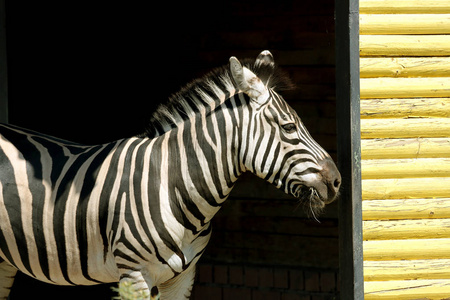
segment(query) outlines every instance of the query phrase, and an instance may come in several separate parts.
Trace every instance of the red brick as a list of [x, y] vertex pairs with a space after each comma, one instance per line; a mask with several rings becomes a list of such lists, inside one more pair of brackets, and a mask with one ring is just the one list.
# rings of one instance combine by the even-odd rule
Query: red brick
[[290, 269], [289, 274], [290, 290], [299, 290], [303, 291], [305, 289], [304, 284], [304, 276], [303, 271], [297, 270], [291, 270]]
[[289, 286], [289, 281], [288, 270], [284, 269], [274, 269], [274, 287], [279, 288], [288, 288]]
[[287, 294], [282, 294], [281, 300], [310, 300], [310, 296], [302, 296], [297, 294], [291, 293], [285, 293]]
[[218, 287], [202, 286], [195, 286], [195, 287], [193, 291], [192, 300], [202, 300], [209, 299], [222, 300], [222, 289]]
[[223, 265], [215, 265], [213, 269], [214, 275], [214, 282], [217, 283], [225, 284], [228, 283], [228, 267]]
[[334, 272], [325, 272], [320, 274], [320, 285], [321, 291], [326, 292], [331, 292], [336, 291], [336, 276]]
[[279, 292], [271, 291], [267, 291], [253, 290], [252, 293], [252, 300], [281, 300], [281, 296]]
[[262, 287], [273, 287], [274, 285], [274, 279], [273, 270], [270, 268], [261, 268], [259, 271], [259, 286]]
[[305, 290], [308, 291], [320, 291], [319, 273], [315, 272], [310, 272], [308, 271], [304, 273], [305, 279]]
[[241, 288], [224, 288], [223, 291], [223, 300], [247, 300], [251, 299], [251, 289]]
[[198, 278], [198, 282], [205, 283], [211, 283], [213, 282], [212, 271], [213, 270], [212, 265], [199, 265], [198, 270], [197, 268]]
[[241, 285], [245, 284], [244, 283], [244, 268], [241, 266], [230, 266], [229, 269], [229, 280], [230, 284]]
[[249, 287], [257, 287], [258, 285], [258, 269], [250, 267], [245, 267], [245, 271], [244, 275], [245, 279], [245, 285]]

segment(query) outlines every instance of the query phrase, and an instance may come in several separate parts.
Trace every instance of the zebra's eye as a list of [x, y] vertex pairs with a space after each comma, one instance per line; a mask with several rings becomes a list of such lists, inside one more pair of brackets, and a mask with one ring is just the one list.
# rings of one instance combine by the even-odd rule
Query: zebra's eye
[[296, 125], [293, 123], [289, 123], [281, 126], [286, 133], [292, 133], [296, 131], [297, 129], [296, 130]]

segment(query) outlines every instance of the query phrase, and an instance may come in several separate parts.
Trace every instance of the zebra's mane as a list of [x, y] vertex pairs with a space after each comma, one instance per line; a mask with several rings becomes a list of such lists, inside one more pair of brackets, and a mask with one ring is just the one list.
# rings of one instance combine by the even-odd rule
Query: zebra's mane
[[[178, 92], [170, 96], [167, 102], [159, 105], [152, 115], [144, 133], [141, 136], [152, 138], [159, 136], [175, 127], [186, 120], [190, 117], [207, 108], [218, 105], [220, 101], [225, 101], [224, 97], [229, 97], [237, 90], [237, 86], [232, 78], [229, 65], [225, 65], [214, 69], [201, 78], [192, 81], [185, 86]], [[293, 84], [283, 71], [276, 67], [272, 68], [261, 64], [256, 65], [253, 60], [246, 59], [242, 61], [242, 65], [248, 68], [260, 78], [267, 87], [278, 91], [292, 89]]]

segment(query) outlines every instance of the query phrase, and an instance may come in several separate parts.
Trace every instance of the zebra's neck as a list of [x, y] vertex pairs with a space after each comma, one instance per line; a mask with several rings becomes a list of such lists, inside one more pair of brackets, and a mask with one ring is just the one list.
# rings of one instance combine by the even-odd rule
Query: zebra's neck
[[217, 212], [230, 193], [235, 183], [242, 172], [239, 160], [239, 139], [237, 129], [237, 108], [227, 101], [219, 107], [202, 112], [180, 124], [176, 128], [157, 138], [154, 146], [158, 146], [164, 154], [160, 157], [168, 162], [160, 170], [162, 174], [167, 173], [167, 181], [165, 189], [170, 201], [170, 206], [175, 216], [180, 216], [177, 222], [182, 222], [186, 227], [195, 231], [205, 226]]

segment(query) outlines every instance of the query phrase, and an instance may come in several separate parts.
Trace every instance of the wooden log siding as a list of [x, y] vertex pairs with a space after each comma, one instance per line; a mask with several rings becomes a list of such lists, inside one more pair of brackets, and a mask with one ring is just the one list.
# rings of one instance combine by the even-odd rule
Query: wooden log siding
[[361, 14], [360, 17], [360, 28], [361, 26], [360, 34], [368, 35], [387, 34], [387, 35], [398, 34], [446, 34], [450, 33], [450, 14], [418, 14], [414, 15], [406, 14], [381, 14], [377, 15]]
[[[364, 221], [364, 233], [363, 238], [367, 240], [373, 240], [388, 239], [392, 240], [411, 239], [418, 239], [422, 238], [427, 239], [446, 238], [450, 238], [450, 219], [421, 219], [417, 220], [374, 220]], [[382, 229], [382, 234], [379, 233]], [[449, 271], [450, 273], [450, 266]]]
[[450, 0], [360, 0], [360, 39], [361, 149], [363, 229], [365, 299], [442, 299], [450, 297]]
[[446, 77], [450, 76], [450, 57], [380, 57], [368, 57], [360, 59], [360, 74], [361, 78], [388, 77]]
[[450, 97], [450, 78], [446, 77], [443, 78], [439, 77], [431, 77], [429, 78], [362, 78], [360, 83], [361, 87], [361, 99], [376, 98], [403, 98], [432, 97]]
[[363, 138], [413, 138], [418, 137], [437, 138], [450, 136], [450, 118], [430, 118], [408, 119], [383, 119], [378, 120], [366, 119], [361, 120], [361, 131]]
[[394, 158], [398, 159], [407, 158], [431, 158], [450, 157], [450, 138], [429, 138], [389, 139], [384, 138], [382, 139], [365, 139], [361, 140], [361, 153], [362, 159], [387, 159]]
[[365, 118], [369, 119], [374, 118], [441, 118], [446, 118], [450, 117], [450, 98], [413, 98], [411, 99], [370, 99], [361, 101], [361, 118]]
[[450, 14], [450, 2], [447, 0], [394, 0], [396, 1], [388, 0], [360, 0], [360, 14]]
[[360, 55], [363, 56], [401, 57], [406, 56], [420, 57], [425, 56], [450, 56], [450, 35], [360, 35]]
[[[401, 178], [413, 178], [444, 177], [450, 175], [450, 158], [421, 158], [419, 159], [413, 158], [407, 159], [380, 159], [362, 160], [362, 166], [364, 173], [361, 179], [378, 179]], [[393, 164], [397, 167], [392, 168]]]
[[379, 299], [380, 300], [389, 300], [393, 299], [400, 300], [409, 300], [414, 299], [419, 300], [436, 299], [443, 300], [448, 299], [448, 295], [450, 295], [450, 280], [408, 280], [404, 281], [368, 281], [365, 285], [365, 300]]
[[[450, 177], [441, 177], [437, 178], [417, 178], [399, 179], [395, 178], [389, 179], [365, 179], [362, 183], [362, 194], [363, 200], [392, 199], [404, 199], [427, 198], [450, 198]], [[391, 167], [396, 168], [395, 164]], [[364, 168], [362, 172], [364, 175]]]
[[404, 199], [382, 200], [377, 200], [363, 201], [362, 205], [363, 209], [363, 220], [402, 220], [409, 219], [407, 220], [419, 219], [450, 218], [450, 198], [440, 198], [438, 199]]
[[[401, 280], [416, 280], [417, 278], [430, 279], [450, 278], [450, 259], [440, 259], [434, 260], [426, 259], [424, 260], [387, 261], [366, 261], [364, 264], [365, 271], [364, 276], [366, 280], [371, 281]], [[390, 270], [387, 273], [386, 270]]]
[[450, 259], [450, 239], [410, 239], [406, 240], [382, 240], [368, 241], [364, 242], [364, 258], [368, 261], [389, 261], [427, 259]]

